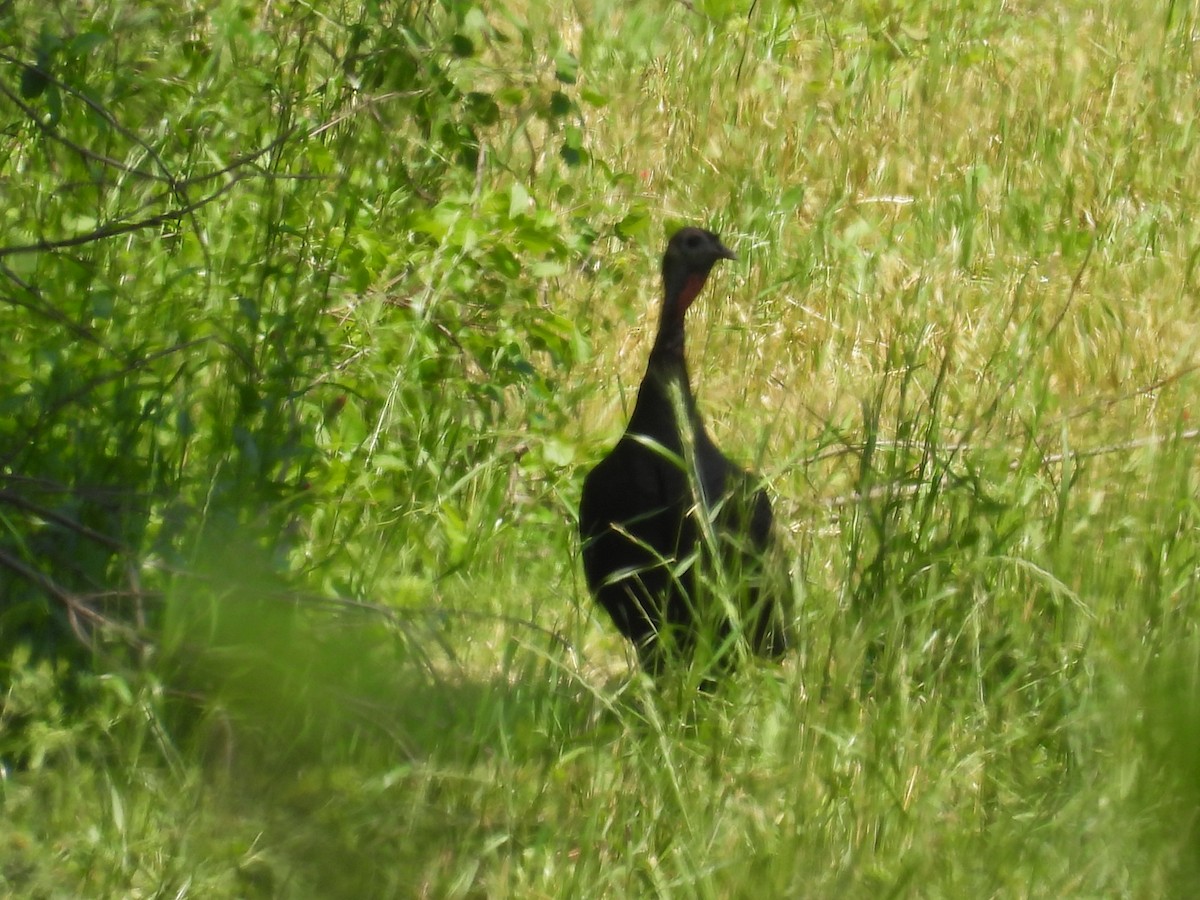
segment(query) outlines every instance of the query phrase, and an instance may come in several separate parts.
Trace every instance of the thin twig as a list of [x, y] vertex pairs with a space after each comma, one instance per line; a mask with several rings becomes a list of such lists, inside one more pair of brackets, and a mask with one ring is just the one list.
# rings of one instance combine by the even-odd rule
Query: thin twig
[[1095, 248], [1097, 242], [1095, 237], [1089, 244], [1083, 260], [1080, 265], [1073, 279], [1067, 298], [1054, 321], [1046, 332], [1044, 337], [1048, 340], [1062, 323], [1078, 292], [1082, 279]]
[[[1040, 460], [1041, 465], [1058, 465], [1070, 460], [1087, 459], [1160, 445], [1172, 440], [1193, 441], [1200, 439], [1200, 427], [1169, 435], [1151, 435], [1099, 447], [1078, 449], [1043, 455]], [[865, 494], [857, 491], [820, 501], [819, 506], [827, 508], [836, 508], [888, 496], [910, 496], [919, 492], [924, 485], [917, 483], [890, 482], [874, 487]], [[966, 444], [943, 445], [943, 449], [956, 451], [968, 451], [975, 449]], [[1009, 462], [1008, 469], [1015, 470], [1021, 466], [1021, 460], [1014, 459]], [[899, 442], [876, 442], [876, 447], [900, 446]], [[908, 446], [920, 446], [909, 442]], [[853, 452], [849, 449], [843, 452]]]
[[[27, 104], [0, 80], [0, 92], [12, 103], [19, 108], [44, 136], [67, 147], [78, 155], [130, 175], [153, 181], [170, 181], [169, 176], [159, 176], [98, 153], [69, 140], [42, 119], [37, 110]], [[0, 60], [13, 62], [36, 71], [61, 90], [73, 93], [68, 87], [43, 70], [25, 63], [20, 62], [5, 54], [0, 53]], [[124, 129], [94, 102], [84, 98], [86, 102], [112, 125], [124, 134]]]
[[[1057, 464], [1070, 459], [1089, 458], [1159, 445], [1170, 440], [1191, 441], [1200, 438], [1200, 429], [1191, 429], [1168, 436], [1147, 436], [1100, 447], [1066, 451], [1058, 453], [1042, 456], [1042, 464]], [[1009, 467], [1014, 469], [1018, 467], [1019, 461], [1014, 460]]]
[[93, 242], [158, 226], [168, 222], [175, 222], [222, 196], [230, 190], [246, 176], [236, 175], [227, 182], [211, 193], [180, 208], [135, 221], [105, 225], [90, 232], [56, 240], [43, 240], [30, 244], [5, 247], [0, 247], [0, 258], [13, 255], [49, 251], [84, 245]]
[[1062, 424], [1095, 412], [1108, 409], [1122, 402], [1146, 395], [1176, 382], [1200, 370], [1200, 362], [1187, 366], [1148, 385], [1141, 386], [1125, 393], [1102, 398], [1082, 408], [1068, 413], [1057, 420], [1057, 424]]
[[120, 541], [79, 522], [64, 514], [32, 502], [12, 491], [0, 489], [0, 506], [7, 505], [33, 514], [39, 518], [52, 522], [78, 534], [85, 538], [117, 552], [127, 552], [128, 548]]
[[[7, 293], [3, 297], [3, 301], [22, 308], [62, 325], [78, 338], [85, 340], [91, 343], [101, 345], [102, 341], [92, 330], [77, 322], [49, 303], [35, 303], [21, 300]], [[0, 264], [0, 272], [25, 292], [39, 301], [43, 300], [42, 293], [23, 279], [7, 266]]]
[[103, 615], [85, 602], [81, 597], [61, 586], [47, 575], [0, 547], [0, 568], [6, 569], [27, 581], [61, 604], [66, 610], [73, 629], [83, 643], [91, 644], [91, 636], [84, 632], [79, 620], [86, 620], [94, 627], [110, 629], [139, 644], [145, 642], [133, 628]]
[[54, 403], [42, 410], [33, 426], [29, 428], [24, 436], [24, 441], [14, 448], [8, 457], [0, 458], [0, 463], [6, 464], [12, 461], [34, 442], [43, 426], [51, 417], [64, 407], [82, 399], [102, 385], [144, 368], [153, 361], [213, 340], [210, 335], [171, 346], [139, 358], [118, 369], [95, 377], [80, 387], [65, 396], [56, 399]]

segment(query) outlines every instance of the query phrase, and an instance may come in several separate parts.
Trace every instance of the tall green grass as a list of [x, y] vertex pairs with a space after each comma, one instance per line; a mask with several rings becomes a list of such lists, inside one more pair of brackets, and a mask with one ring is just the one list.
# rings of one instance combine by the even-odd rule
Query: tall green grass
[[[0, 392], [0, 766], [0, 887], [20, 896], [1189, 896], [1197, 878], [1197, 533], [1195, 264], [1199, 254], [1195, 11], [1185, 5], [956, 3], [479, 5], [268, 7], [231, 1], [201, 5], [103, 3], [3, 11], [0, 302], [7, 373]], [[750, 666], [711, 696], [647, 680], [585, 593], [573, 520], [582, 475], [624, 428], [657, 319], [658, 260], [667, 230], [682, 221], [712, 226], [739, 255], [690, 313], [689, 356], [703, 412], [721, 447], [765, 476], [792, 564], [798, 647], [781, 666]]]

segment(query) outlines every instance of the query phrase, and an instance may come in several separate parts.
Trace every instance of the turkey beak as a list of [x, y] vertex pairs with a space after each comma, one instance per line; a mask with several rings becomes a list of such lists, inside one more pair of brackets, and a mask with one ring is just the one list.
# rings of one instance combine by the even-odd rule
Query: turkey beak
[[724, 259], [733, 261], [737, 261], [738, 259], [737, 255], [731, 250], [724, 245], [719, 243], [717, 257], [719, 259]]

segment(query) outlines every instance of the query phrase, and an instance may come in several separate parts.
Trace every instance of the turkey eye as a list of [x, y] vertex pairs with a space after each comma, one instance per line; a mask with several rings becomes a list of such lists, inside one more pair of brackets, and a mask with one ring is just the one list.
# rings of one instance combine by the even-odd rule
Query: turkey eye
[[700, 243], [700, 238], [696, 235], [692, 235], [687, 238], [686, 242], [686, 246], [690, 249], [696, 249]]

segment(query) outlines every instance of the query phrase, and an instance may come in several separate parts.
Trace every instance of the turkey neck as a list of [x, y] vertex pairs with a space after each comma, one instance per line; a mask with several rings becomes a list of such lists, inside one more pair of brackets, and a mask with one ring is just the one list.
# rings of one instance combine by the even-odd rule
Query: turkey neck
[[682, 363], [684, 356], [685, 333], [684, 326], [685, 313], [702, 289], [707, 278], [707, 272], [691, 272], [669, 269], [664, 272], [664, 298], [658, 331], [651, 354], [652, 365], [656, 357], [675, 356]]
[[664, 278], [665, 296], [658, 330], [630, 424], [630, 431], [654, 437], [672, 449], [678, 449], [679, 431], [675, 419], [675, 409], [671, 397], [671, 386], [677, 385], [693, 429], [699, 434], [704, 429], [699, 420], [686, 362], [684, 314], [704, 285], [707, 275], [667, 273]]

